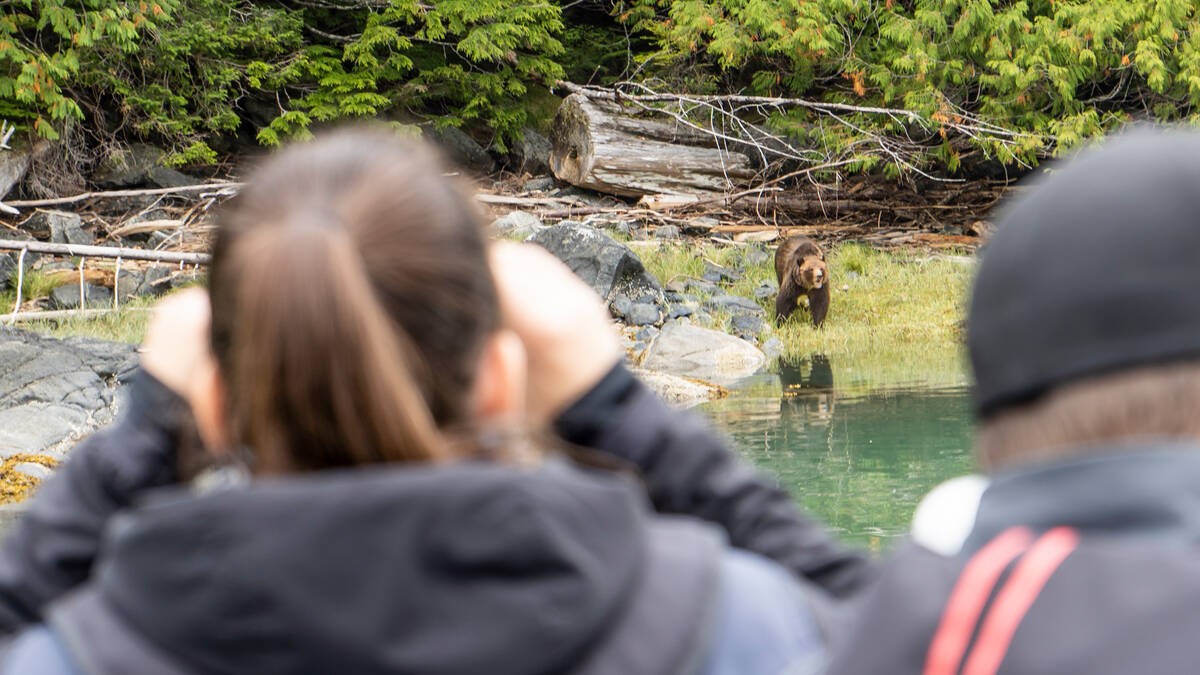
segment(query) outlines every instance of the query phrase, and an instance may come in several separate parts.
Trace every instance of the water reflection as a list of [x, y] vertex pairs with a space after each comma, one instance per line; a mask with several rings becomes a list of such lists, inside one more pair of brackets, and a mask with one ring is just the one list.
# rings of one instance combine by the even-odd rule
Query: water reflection
[[924, 493], [945, 479], [973, 471], [969, 451], [972, 425], [966, 386], [912, 386], [859, 389], [838, 386], [831, 361], [820, 354], [780, 364], [778, 375], [762, 376], [748, 382], [731, 398], [706, 405], [705, 412], [732, 436], [742, 453], [777, 476], [805, 506], [847, 539], [876, 548], [885, 547], [889, 540], [907, 531], [913, 509]]

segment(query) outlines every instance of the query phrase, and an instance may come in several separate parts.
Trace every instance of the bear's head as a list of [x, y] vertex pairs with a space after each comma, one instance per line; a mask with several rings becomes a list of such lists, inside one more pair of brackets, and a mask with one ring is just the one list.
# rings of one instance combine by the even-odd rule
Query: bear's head
[[829, 281], [828, 266], [823, 256], [804, 256], [797, 260], [792, 272], [794, 281], [801, 287], [807, 290], [820, 288]]

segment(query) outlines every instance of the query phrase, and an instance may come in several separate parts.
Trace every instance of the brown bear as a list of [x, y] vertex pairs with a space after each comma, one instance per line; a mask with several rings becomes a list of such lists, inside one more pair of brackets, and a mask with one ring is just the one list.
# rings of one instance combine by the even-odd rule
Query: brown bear
[[795, 308], [801, 295], [807, 295], [813, 323], [817, 329], [822, 325], [830, 305], [829, 273], [824, 254], [815, 242], [804, 236], [795, 236], [788, 239], [778, 247], [775, 256], [775, 266], [779, 287], [776, 303], [776, 323], [781, 326]]

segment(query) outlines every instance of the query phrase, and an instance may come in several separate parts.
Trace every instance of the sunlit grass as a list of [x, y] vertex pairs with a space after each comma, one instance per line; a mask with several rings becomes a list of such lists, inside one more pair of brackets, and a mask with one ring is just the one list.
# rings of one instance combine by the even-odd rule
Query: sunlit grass
[[[841, 383], [871, 385], [916, 381], [949, 383], [962, 381], [961, 323], [973, 266], [945, 259], [931, 258], [918, 252], [887, 252], [856, 244], [841, 244], [828, 251], [832, 291], [830, 312], [821, 330], [813, 328], [807, 309], [799, 307], [779, 330], [773, 327], [774, 294], [758, 302], [766, 312], [768, 327], [760, 337], [760, 343], [775, 335], [782, 341], [784, 359], [797, 359], [816, 353], [828, 355]], [[719, 265], [743, 269], [743, 278], [717, 291], [750, 298], [763, 281], [774, 283], [773, 254], [760, 264], [746, 264], [748, 249], [684, 242], [634, 246], [649, 271], [663, 283], [702, 276], [705, 258]], [[726, 328], [728, 315], [713, 313], [714, 328]]]
[[27, 321], [16, 324], [18, 327], [59, 338], [74, 336], [86, 336], [106, 340], [130, 343], [139, 343], [143, 340], [150, 315], [149, 309], [157, 302], [158, 298], [134, 298], [122, 303], [119, 311], [87, 315], [79, 315], [61, 319], [37, 321]]

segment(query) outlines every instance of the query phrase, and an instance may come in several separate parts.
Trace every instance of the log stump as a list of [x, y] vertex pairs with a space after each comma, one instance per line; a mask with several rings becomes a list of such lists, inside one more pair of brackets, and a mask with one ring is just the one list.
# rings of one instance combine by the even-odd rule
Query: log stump
[[618, 104], [590, 99], [580, 94], [572, 94], [563, 101], [554, 120], [551, 135], [552, 144], [551, 167], [556, 177], [577, 186], [626, 197], [638, 197], [650, 194], [684, 194], [726, 192], [756, 175], [750, 160], [745, 154], [718, 149], [713, 136], [677, 123], [636, 117]]

